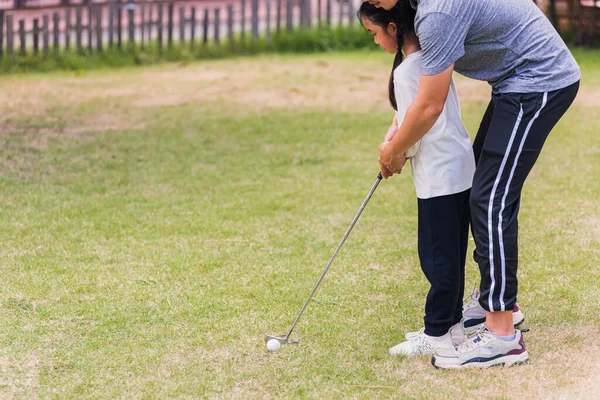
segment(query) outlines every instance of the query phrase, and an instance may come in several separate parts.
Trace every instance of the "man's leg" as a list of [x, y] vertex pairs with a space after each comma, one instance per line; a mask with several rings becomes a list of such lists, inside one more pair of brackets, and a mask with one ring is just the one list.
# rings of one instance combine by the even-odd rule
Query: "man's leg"
[[[486, 352], [494, 343], [495, 356], [479, 356], [475, 362], [478, 366], [487, 366], [503, 363], [509, 364], [523, 361], [527, 356], [520, 332], [515, 333], [517, 337], [502, 344], [502, 337], [515, 334], [512, 318], [512, 309], [516, 302], [518, 253], [517, 241], [518, 227], [517, 216], [519, 211], [521, 190], [526, 179], [537, 159], [549, 133], [573, 101], [578, 89], [577, 84], [553, 92], [533, 94], [508, 94], [495, 96], [495, 105], [476, 169], [471, 196], [472, 228], [476, 244], [475, 259], [481, 270], [481, 291], [480, 304], [487, 311], [486, 322], [489, 332], [478, 338], [477, 346], [488, 346]], [[475, 361], [453, 356], [436, 355], [434, 365], [442, 367], [456, 368], [457, 363], [469, 363]], [[464, 357], [459, 346], [458, 353]]]

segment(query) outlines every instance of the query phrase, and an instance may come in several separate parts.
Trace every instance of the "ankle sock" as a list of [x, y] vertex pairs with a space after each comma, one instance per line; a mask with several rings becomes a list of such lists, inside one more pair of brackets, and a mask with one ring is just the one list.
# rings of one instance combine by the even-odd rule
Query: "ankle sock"
[[516, 336], [516, 332], [515, 334], [508, 336], [500, 336], [498, 335], [499, 338], [504, 341], [511, 341], [515, 340]]

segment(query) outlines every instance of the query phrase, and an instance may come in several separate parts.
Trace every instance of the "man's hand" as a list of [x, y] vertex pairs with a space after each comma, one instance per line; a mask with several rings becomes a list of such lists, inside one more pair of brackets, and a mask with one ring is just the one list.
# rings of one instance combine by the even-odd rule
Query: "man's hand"
[[379, 161], [381, 168], [382, 176], [386, 179], [390, 176], [401, 173], [403, 167], [406, 162], [405, 154], [396, 155], [391, 152], [392, 148], [389, 144], [389, 142], [384, 142], [379, 145]]

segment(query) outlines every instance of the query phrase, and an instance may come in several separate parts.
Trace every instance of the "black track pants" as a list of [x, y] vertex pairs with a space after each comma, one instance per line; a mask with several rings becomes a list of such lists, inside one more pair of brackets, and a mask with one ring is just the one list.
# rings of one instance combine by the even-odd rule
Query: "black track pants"
[[426, 199], [418, 199], [418, 248], [421, 267], [431, 286], [426, 301], [424, 322], [426, 334], [438, 337], [447, 333], [451, 326], [460, 321], [462, 317], [462, 303], [464, 291], [464, 278], [469, 226], [469, 190], [460, 193]]
[[518, 287], [517, 278], [518, 254], [518, 214], [522, 187], [529, 173], [534, 165], [551, 130], [571, 105], [577, 93], [579, 86], [578, 82], [570, 86], [556, 91], [541, 93], [519, 94], [514, 93], [498, 95], [494, 94], [482, 121], [473, 146], [477, 165], [470, 200], [472, 230], [476, 246], [474, 258], [480, 268], [481, 278], [480, 288], [481, 292], [480, 303], [485, 310], [492, 311], [511, 311], [516, 301]]

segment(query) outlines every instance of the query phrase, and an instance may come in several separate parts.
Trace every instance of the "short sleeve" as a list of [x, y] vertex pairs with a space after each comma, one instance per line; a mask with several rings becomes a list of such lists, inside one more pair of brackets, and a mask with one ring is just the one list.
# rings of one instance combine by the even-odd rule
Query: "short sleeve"
[[416, 24], [415, 28], [423, 53], [421, 68], [421, 74], [426, 75], [435, 75], [444, 71], [465, 54], [464, 48], [464, 44], [468, 28], [467, 24], [450, 15], [443, 13], [430, 13], [419, 19]]
[[395, 94], [397, 105], [397, 116], [399, 124], [401, 124], [409, 107], [414, 101], [417, 95], [418, 90], [418, 86], [412, 84], [412, 82], [407, 83], [401, 82], [395, 78], [394, 85]]

